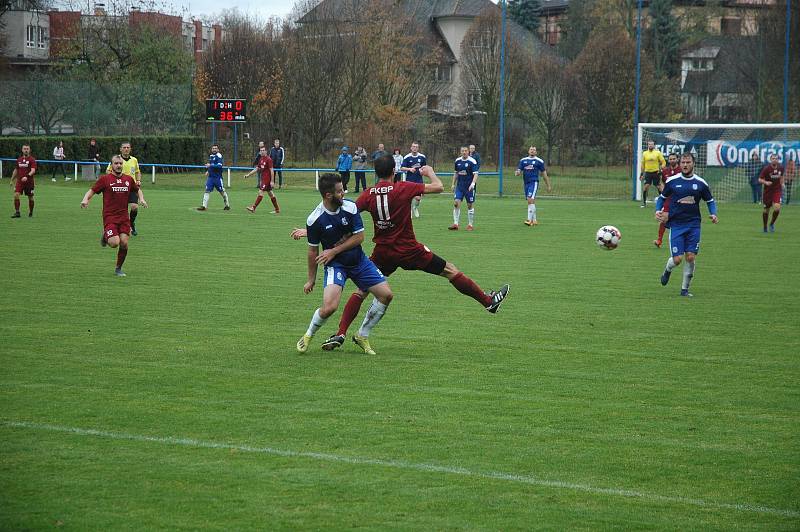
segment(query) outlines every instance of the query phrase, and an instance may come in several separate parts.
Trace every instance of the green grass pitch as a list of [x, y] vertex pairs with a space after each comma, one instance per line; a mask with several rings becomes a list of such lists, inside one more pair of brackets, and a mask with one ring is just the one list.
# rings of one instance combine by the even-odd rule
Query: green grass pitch
[[[339, 312], [321, 330], [305, 356], [294, 349], [321, 297], [320, 286], [305, 296], [306, 244], [287, 237], [320, 200], [311, 190], [277, 190], [283, 213], [274, 217], [267, 199], [254, 216], [243, 209], [256, 197], [252, 185], [231, 189], [233, 210], [224, 213], [219, 195], [212, 196], [208, 213], [195, 212], [201, 189], [146, 188], [151, 207], [141, 212], [122, 279], [113, 276], [115, 251], [99, 248], [101, 196], [85, 212], [78, 207], [88, 184], [52, 185], [46, 180], [37, 190], [36, 217], [11, 220], [12, 197], [7, 185], [0, 187], [0, 260], [3, 264], [0, 337], [0, 529], [199, 529], [222, 530], [326, 529], [505, 530], [538, 529], [766, 529], [800, 529], [800, 282], [800, 216], [795, 205], [785, 207], [774, 234], [762, 235], [758, 206], [721, 203], [719, 226], [705, 222], [692, 299], [679, 298], [680, 269], [665, 289], [657, 282], [668, 254], [651, 246], [657, 227], [650, 211], [633, 202], [539, 200], [540, 227], [524, 227], [525, 203], [520, 197], [478, 197], [475, 233], [447, 231], [452, 211], [449, 195], [425, 198], [415, 228], [419, 239], [489, 290], [510, 282], [512, 292], [498, 314], [491, 315], [440, 278], [417, 272], [399, 272], [389, 279], [396, 298], [371, 338], [378, 356], [364, 356], [351, 341], [332, 354], [318, 347], [335, 330]], [[618, 251], [604, 252], [593, 243], [595, 230], [606, 222], [620, 227], [624, 237]]]

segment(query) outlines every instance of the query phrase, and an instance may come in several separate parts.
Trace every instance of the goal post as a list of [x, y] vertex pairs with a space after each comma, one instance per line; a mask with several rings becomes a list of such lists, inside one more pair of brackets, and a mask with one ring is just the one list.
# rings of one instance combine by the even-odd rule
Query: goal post
[[640, 123], [637, 128], [633, 170], [633, 199], [641, 201], [642, 195], [642, 183], [639, 178], [641, 171], [641, 156], [649, 141], [654, 141], [656, 148], [667, 158], [670, 153], [692, 152], [696, 156], [695, 172], [709, 182], [716, 198], [731, 201], [742, 201], [750, 197], [750, 174], [756, 166], [767, 164], [770, 155], [777, 154], [782, 165], [800, 165], [800, 123], [723, 124], [667, 123]]

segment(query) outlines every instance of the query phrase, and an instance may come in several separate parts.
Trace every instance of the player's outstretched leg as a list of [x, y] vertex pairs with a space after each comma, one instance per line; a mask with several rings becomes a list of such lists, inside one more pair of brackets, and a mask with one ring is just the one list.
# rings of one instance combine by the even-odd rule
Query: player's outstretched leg
[[383, 317], [387, 308], [392, 301], [393, 295], [389, 287], [388, 283], [385, 281], [369, 288], [369, 292], [373, 294], [374, 298], [372, 303], [365, 316], [357, 335], [353, 335], [353, 342], [363, 349], [366, 354], [372, 355], [377, 354], [370, 345], [368, 338], [372, 330], [380, 321]]
[[506, 299], [510, 289], [509, 285], [505, 283], [498, 291], [494, 291], [489, 294], [493, 302], [485, 308], [491, 313], [495, 313], [498, 311], [501, 304]]
[[121, 277], [125, 277], [126, 275], [122, 270], [122, 266], [126, 258], [128, 251], [128, 244], [126, 239], [120, 239], [120, 240], [116, 263], [115, 271], [115, 275]]
[[356, 291], [349, 298], [345, 306], [341, 316], [337, 333], [329, 338], [321, 347], [325, 350], [332, 350], [340, 347], [343, 343], [350, 326], [359, 313], [361, 306], [366, 296], [366, 292]]
[[694, 256], [690, 259], [687, 255], [687, 259], [684, 261], [683, 268], [683, 278], [681, 290], [680, 295], [686, 297], [692, 297], [692, 295], [689, 291], [689, 287], [694, 275], [695, 267], [695, 263]]
[[263, 193], [259, 192], [255, 201], [253, 205], [251, 206], [246, 207], [246, 208], [249, 212], [254, 213], [260, 203], [263, 199]]
[[275, 194], [270, 192], [270, 198], [272, 203], [274, 207], [274, 213], [276, 214], [280, 214], [280, 208], [275, 195], [273, 195]]
[[666, 286], [668, 284], [672, 271], [677, 264], [672, 256], [670, 257], [667, 262], [663, 273], [660, 279], [662, 286]]
[[320, 316], [320, 310], [318, 307], [314, 312], [306, 333], [299, 340], [296, 345], [298, 351], [302, 353], [306, 353], [311, 339], [318, 330], [323, 326], [327, 319]]

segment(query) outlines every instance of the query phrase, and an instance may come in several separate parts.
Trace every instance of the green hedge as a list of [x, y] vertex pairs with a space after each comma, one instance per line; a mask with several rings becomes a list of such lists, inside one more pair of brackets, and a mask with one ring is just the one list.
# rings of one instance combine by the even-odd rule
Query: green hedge
[[[207, 162], [208, 150], [206, 139], [198, 136], [175, 136], [95, 137], [99, 146], [102, 161], [109, 161], [111, 156], [119, 153], [119, 147], [122, 142], [130, 141], [132, 145], [132, 154], [142, 163], [177, 164], [203, 164]], [[42, 136], [28, 137], [14, 136], [0, 137], [0, 157], [18, 157], [21, 153], [21, 146], [29, 143], [33, 155], [36, 159], [47, 160], [52, 159], [53, 150], [58, 141], [63, 141], [66, 160], [85, 160], [91, 136], [64, 136]], [[5, 163], [3, 167], [4, 176], [10, 176], [13, 165]]]

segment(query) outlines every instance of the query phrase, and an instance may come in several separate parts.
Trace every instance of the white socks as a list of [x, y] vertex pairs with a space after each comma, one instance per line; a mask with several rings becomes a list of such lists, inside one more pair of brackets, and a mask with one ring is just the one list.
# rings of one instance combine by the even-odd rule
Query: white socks
[[528, 207], [528, 220], [533, 221], [537, 220], [536, 219], [536, 205], [534, 204], [529, 204]]
[[454, 207], [453, 212], [453, 223], [458, 226], [460, 219], [460, 207]]
[[316, 332], [322, 327], [327, 320], [327, 318], [320, 317], [319, 312], [320, 309], [316, 309], [310, 323], [307, 331], [305, 336], [313, 337]]
[[475, 214], [474, 208], [470, 208], [469, 210], [468, 208], [468, 225], [474, 225], [474, 212]]
[[672, 257], [670, 257], [667, 262], [665, 269], [668, 272], [672, 272], [676, 265], [675, 264]]
[[226, 191], [222, 193], [224, 201], [225, 206], [229, 206], [229, 201], [227, 191]]
[[207, 208], [209, 199], [209, 193], [204, 193], [202, 202], [202, 206], [205, 208]]
[[685, 260], [683, 264], [683, 272], [682, 289], [688, 290], [689, 286], [695, 270], [695, 263]]
[[362, 337], [368, 337], [372, 329], [381, 320], [388, 306], [381, 303], [376, 299], [373, 299], [373, 301], [365, 316], [364, 320], [359, 330], [358, 335]]

